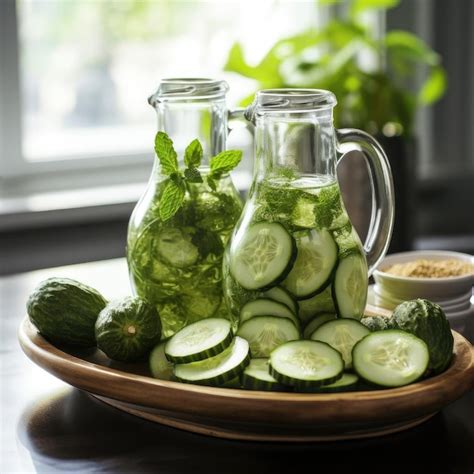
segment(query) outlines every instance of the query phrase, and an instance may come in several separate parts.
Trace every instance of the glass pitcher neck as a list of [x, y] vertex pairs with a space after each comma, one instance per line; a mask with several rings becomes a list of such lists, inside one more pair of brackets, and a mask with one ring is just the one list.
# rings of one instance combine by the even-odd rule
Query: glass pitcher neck
[[256, 125], [255, 141], [256, 145], [256, 177], [284, 177], [318, 179], [322, 177], [335, 178], [336, 170], [336, 157], [335, 134], [333, 123], [333, 108], [336, 104], [335, 96], [329, 91], [313, 89], [272, 89], [258, 92], [253, 103], [246, 111], [246, 117]]
[[173, 78], [162, 80], [155, 94], [149, 97], [148, 102], [157, 112], [158, 130], [166, 132], [172, 139], [179, 158], [182, 159], [185, 149], [190, 142], [197, 138], [202, 143], [204, 155], [202, 162], [203, 167], [208, 166], [209, 158], [224, 150], [226, 145], [227, 119], [226, 94], [228, 90], [228, 84], [224, 81], [202, 78]]

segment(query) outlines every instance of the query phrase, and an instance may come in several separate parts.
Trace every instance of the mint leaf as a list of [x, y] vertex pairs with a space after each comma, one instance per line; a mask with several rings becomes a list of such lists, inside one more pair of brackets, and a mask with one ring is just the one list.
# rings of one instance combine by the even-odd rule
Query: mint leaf
[[158, 158], [160, 162], [162, 174], [169, 175], [173, 173], [178, 171], [178, 167], [177, 154], [173, 146], [173, 142], [166, 133], [160, 131], [156, 134], [155, 141], [155, 151]]
[[194, 183], [202, 183], [203, 181], [201, 174], [196, 168], [186, 168], [184, 171], [184, 176], [187, 182]]
[[164, 222], [175, 215], [183, 203], [185, 195], [185, 189], [184, 182], [180, 180], [167, 179], [164, 183], [164, 186], [160, 201], [159, 210], [160, 217]]
[[211, 190], [216, 191], [217, 189], [216, 183], [212, 175], [208, 175], [207, 178], [207, 183]]
[[200, 166], [203, 155], [203, 151], [202, 146], [198, 139], [194, 139], [187, 147], [185, 151], [184, 161], [186, 166], [189, 168], [196, 168]]
[[229, 172], [237, 166], [240, 162], [242, 158], [242, 151], [238, 150], [229, 150], [222, 152], [210, 159], [210, 164], [211, 174], [214, 177], [219, 177], [223, 174]]

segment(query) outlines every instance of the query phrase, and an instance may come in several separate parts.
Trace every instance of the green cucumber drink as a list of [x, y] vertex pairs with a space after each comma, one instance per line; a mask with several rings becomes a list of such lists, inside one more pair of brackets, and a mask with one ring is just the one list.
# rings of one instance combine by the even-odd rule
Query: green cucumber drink
[[274, 288], [282, 288], [294, 304], [286, 304], [293, 310], [297, 307], [297, 313], [303, 324], [321, 313], [333, 312], [339, 316], [360, 319], [366, 304], [368, 280], [367, 265], [361, 242], [349, 219], [341, 198], [338, 183], [324, 176], [294, 179], [282, 178], [264, 179], [254, 187], [252, 198], [247, 203], [225, 258], [225, 293], [228, 306], [236, 319], [242, 318], [245, 306], [250, 301], [262, 298]]
[[[246, 109], [245, 115], [255, 126], [255, 159], [254, 177], [248, 200], [229, 242], [224, 258], [224, 292], [227, 305], [236, 323], [238, 334], [248, 340], [252, 357], [268, 357], [281, 344], [301, 338], [309, 339], [319, 326], [337, 318], [361, 319], [365, 308], [369, 275], [386, 252], [393, 222], [392, 185], [388, 162], [379, 145], [368, 134], [355, 130], [334, 130], [332, 112], [337, 100], [331, 92], [312, 89], [271, 89], [258, 92], [252, 105]], [[372, 215], [365, 247], [361, 242], [349, 219], [342, 200], [336, 173], [337, 157], [353, 149], [362, 150], [369, 165], [374, 207], [366, 210]], [[345, 324], [337, 326], [333, 339], [341, 346], [348, 346]], [[306, 358], [299, 351], [298, 347], [295, 356]]]
[[[230, 318], [224, 307], [222, 287], [222, 260], [225, 247], [242, 208], [241, 199], [228, 173], [240, 162], [241, 152], [233, 150], [225, 151], [229, 116], [225, 98], [229, 86], [223, 81], [209, 79], [179, 78], [162, 80], [156, 93], [148, 101], [156, 110], [158, 121], [158, 131], [155, 141], [156, 160], [148, 186], [131, 217], [128, 232], [127, 255], [132, 291], [156, 306], [162, 322], [164, 339], [188, 324], [204, 318], [221, 316]], [[238, 118], [234, 112], [232, 119]]]
[[162, 192], [163, 182], [157, 184], [155, 194], [157, 198], [143, 216], [134, 214], [130, 223], [127, 249], [127, 257], [129, 264], [130, 280], [135, 293], [156, 305], [162, 321], [166, 338], [185, 325], [197, 320], [213, 316], [227, 316], [222, 297], [222, 260], [225, 246], [241, 211], [241, 200], [228, 176], [220, 179], [214, 192], [205, 183], [188, 185], [183, 205], [173, 217], [163, 222], [159, 215], [160, 197]]

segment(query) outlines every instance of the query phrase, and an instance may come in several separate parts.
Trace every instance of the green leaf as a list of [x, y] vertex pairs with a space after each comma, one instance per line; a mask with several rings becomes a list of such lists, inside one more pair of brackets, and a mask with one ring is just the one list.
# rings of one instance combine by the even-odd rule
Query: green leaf
[[242, 151], [238, 150], [229, 150], [222, 152], [210, 159], [210, 163], [211, 175], [217, 176], [229, 172], [233, 169], [240, 163], [242, 156]]
[[431, 71], [428, 77], [422, 86], [418, 94], [418, 102], [419, 102], [425, 105], [431, 104], [437, 101], [445, 92], [447, 83], [445, 71], [442, 67], [434, 67]]
[[176, 151], [174, 149], [172, 141], [166, 133], [160, 131], [156, 134], [155, 141], [155, 151], [158, 158], [160, 162], [162, 173], [166, 175], [170, 175], [173, 173], [178, 171], [178, 164]]
[[399, 30], [392, 30], [386, 34], [384, 41], [389, 57], [393, 56], [397, 59], [409, 60], [416, 62], [422, 62], [436, 67], [440, 61], [439, 55], [426, 44], [423, 40], [408, 32]]
[[207, 178], [207, 183], [211, 190], [216, 191], [217, 189], [216, 183], [212, 175], [208, 175]]
[[183, 181], [181, 180], [177, 182], [171, 179], [167, 179], [164, 183], [164, 186], [160, 201], [159, 211], [160, 217], [164, 222], [174, 216], [183, 204], [185, 195], [185, 186]]
[[198, 169], [194, 168], [186, 168], [184, 172], [184, 176], [185, 176], [187, 182], [194, 183], [202, 183], [203, 181], [201, 174]]
[[350, 8], [351, 16], [353, 17], [367, 10], [388, 9], [395, 7], [399, 4], [399, 0], [353, 0]]
[[203, 155], [203, 151], [202, 146], [198, 139], [194, 139], [187, 147], [185, 151], [184, 161], [186, 166], [189, 168], [196, 168], [200, 166]]

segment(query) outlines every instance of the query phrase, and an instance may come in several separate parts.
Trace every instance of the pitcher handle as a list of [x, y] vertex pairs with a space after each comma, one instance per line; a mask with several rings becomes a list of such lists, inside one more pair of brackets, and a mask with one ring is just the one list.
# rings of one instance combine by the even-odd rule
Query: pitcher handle
[[370, 183], [372, 192], [372, 207], [369, 227], [364, 247], [367, 259], [369, 277], [387, 252], [392, 233], [394, 220], [394, 191], [392, 175], [388, 159], [380, 144], [370, 135], [360, 130], [354, 129], [336, 129], [337, 142], [336, 146], [339, 153], [345, 155], [350, 151], [358, 151], [363, 154], [368, 167]]
[[[229, 125], [237, 123], [244, 128], [248, 130], [253, 138], [254, 134], [254, 124], [248, 118], [245, 114], [247, 108], [236, 108], [228, 111], [227, 120]], [[228, 125], [228, 134], [234, 127]]]

